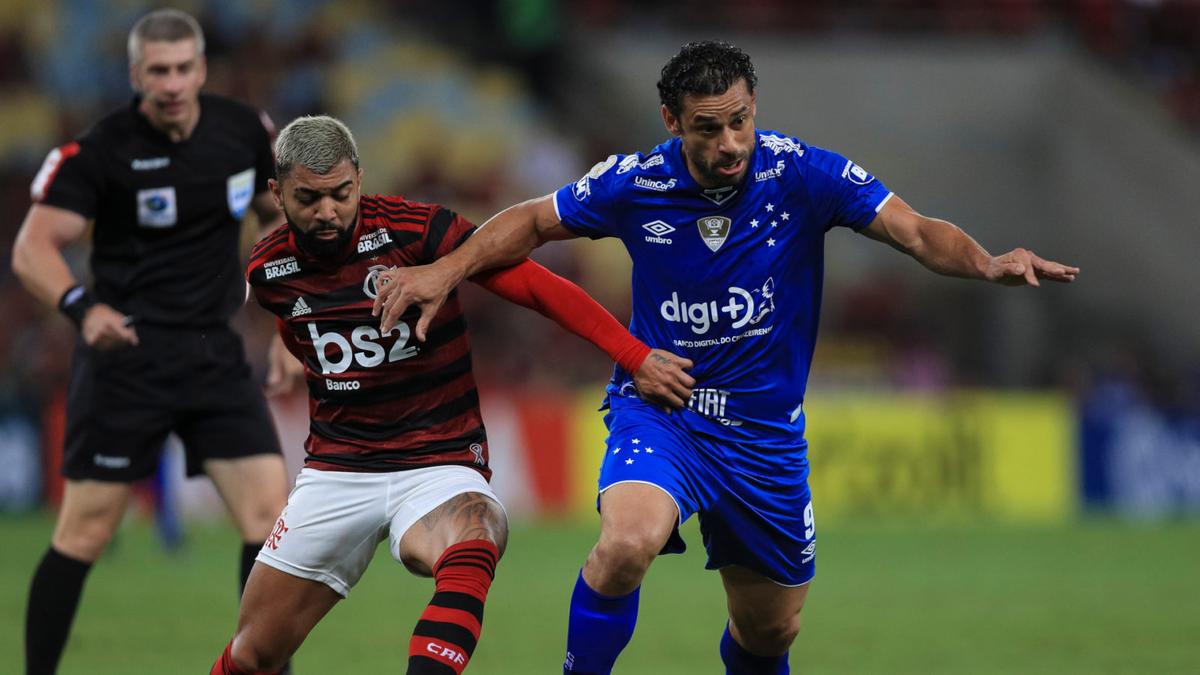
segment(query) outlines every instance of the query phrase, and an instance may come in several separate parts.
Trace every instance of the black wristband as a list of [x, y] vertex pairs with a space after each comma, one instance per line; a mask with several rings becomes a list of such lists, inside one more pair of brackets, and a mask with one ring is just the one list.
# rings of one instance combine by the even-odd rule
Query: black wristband
[[96, 304], [94, 300], [84, 286], [80, 284], [72, 287], [64, 292], [58, 303], [58, 309], [74, 323], [77, 328], [81, 328], [83, 320], [88, 310]]

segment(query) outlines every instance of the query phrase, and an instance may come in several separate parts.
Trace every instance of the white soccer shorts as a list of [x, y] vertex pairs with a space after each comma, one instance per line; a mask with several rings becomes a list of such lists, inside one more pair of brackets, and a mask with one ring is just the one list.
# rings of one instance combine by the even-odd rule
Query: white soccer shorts
[[345, 598], [364, 573], [379, 543], [386, 537], [390, 539], [390, 553], [399, 562], [399, 542], [411, 526], [439, 505], [462, 493], [476, 492], [500, 503], [486, 480], [476, 470], [461, 466], [437, 466], [427, 468], [381, 473], [323, 471], [309, 468], [302, 469], [282, 514], [257, 557], [258, 561], [292, 575], [324, 583]]

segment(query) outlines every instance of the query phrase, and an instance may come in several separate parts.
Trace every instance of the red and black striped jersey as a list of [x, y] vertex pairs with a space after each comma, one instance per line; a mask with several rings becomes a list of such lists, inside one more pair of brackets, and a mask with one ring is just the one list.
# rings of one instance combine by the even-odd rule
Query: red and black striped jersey
[[280, 331], [289, 349], [304, 363], [310, 396], [310, 434], [306, 442], [307, 466], [324, 470], [390, 471], [449, 464], [472, 466], [490, 479], [487, 445], [472, 368], [467, 328], [456, 290], [452, 292], [430, 325], [425, 343], [418, 342], [412, 332], [420, 310], [410, 307], [390, 332], [380, 335], [378, 318], [371, 315], [379, 272], [393, 267], [428, 264], [454, 250], [476, 229], [474, 225], [443, 206], [409, 201], [398, 196], [361, 196], [357, 224], [346, 250], [335, 260], [306, 256], [296, 244], [290, 228], [284, 224], [260, 241], [252, 252], [246, 275], [260, 304], [278, 317]]

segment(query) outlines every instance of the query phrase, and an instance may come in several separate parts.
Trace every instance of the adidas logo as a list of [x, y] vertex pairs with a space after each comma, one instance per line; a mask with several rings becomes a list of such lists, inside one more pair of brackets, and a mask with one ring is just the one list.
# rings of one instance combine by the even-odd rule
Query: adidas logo
[[311, 314], [312, 310], [303, 297], [299, 297], [292, 308], [291, 317], [294, 318], [302, 315]]

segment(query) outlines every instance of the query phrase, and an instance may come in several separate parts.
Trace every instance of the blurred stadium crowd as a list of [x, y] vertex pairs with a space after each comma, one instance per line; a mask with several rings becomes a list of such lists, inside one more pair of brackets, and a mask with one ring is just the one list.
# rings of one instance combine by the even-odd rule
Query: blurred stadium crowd
[[[343, 118], [355, 132], [362, 152], [366, 192], [401, 193], [415, 199], [444, 203], [478, 222], [512, 203], [553, 190], [610, 152], [633, 150], [616, 139], [582, 136], [554, 87], [578, 30], [662, 25], [785, 32], [797, 35], [855, 34], [901, 36], [1021, 36], [1049, 30], [1065, 35], [1157, 95], [1183, 125], [1200, 135], [1200, 3], [1191, 0], [770, 0], [637, 3], [627, 0], [495, 0], [455, 3], [290, 0], [276, 4], [245, 0], [172, 2], [198, 16], [206, 31], [210, 92], [230, 95], [262, 108], [280, 125], [299, 114], [325, 112]], [[7, 439], [36, 437], [62, 423], [46, 417], [65, 387], [75, 333], [69, 323], [25, 294], [9, 269], [9, 248], [29, 202], [29, 184], [47, 152], [129, 98], [125, 44], [128, 29], [147, 6], [127, 0], [7, 0], [0, 4], [0, 197], [5, 216], [0, 227], [0, 363], [0, 431]], [[903, 281], [881, 274], [840, 289], [824, 319], [813, 385], [938, 390], [958, 385], [1000, 385], [936, 319], [937, 307], [907, 293]], [[551, 390], [598, 384], [606, 377], [606, 361], [597, 351], [522, 310], [489, 300], [474, 290], [466, 292], [480, 381]], [[1049, 364], [1021, 386], [1066, 386], [1085, 403], [1138, 400], [1178, 412], [1180, 420], [1200, 420], [1200, 370], [1156, 363], [1133, 343], [1106, 362], [1077, 368]], [[562, 245], [540, 250], [539, 260], [585, 287], [620, 317], [628, 317], [628, 266], [608, 249]], [[272, 322], [253, 308], [240, 317], [251, 356], [261, 360]], [[86, 250], [79, 248], [72, 261], [80, 271], [86, 265]], [[25, 461], [0, 449], [0, 461]], [[1055, 253], [1070, 263], [1070, 250]]]

